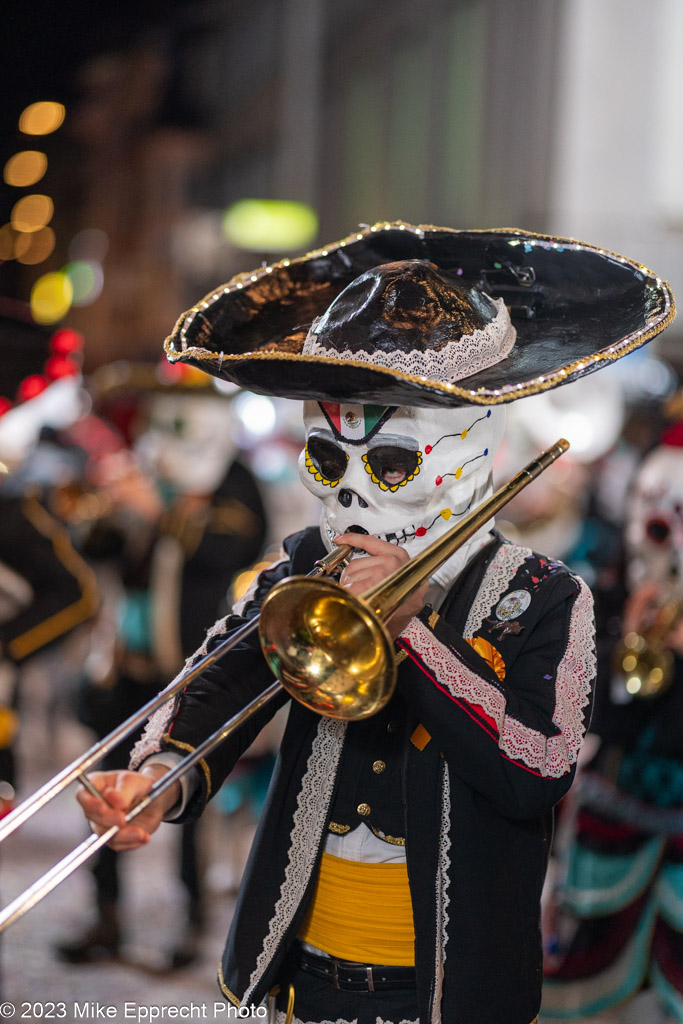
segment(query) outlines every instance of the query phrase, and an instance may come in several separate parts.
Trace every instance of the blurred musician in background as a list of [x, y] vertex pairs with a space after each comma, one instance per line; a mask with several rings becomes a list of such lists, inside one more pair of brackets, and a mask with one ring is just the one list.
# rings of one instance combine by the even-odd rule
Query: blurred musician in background
[[59, 479], [59, 466], [36, 457], [42, 430], [64, 428], [80, 417], [83, 408], [80, 362], [82, 340], [75, 332], [60, 330], [52, 332], [33, 322], [28, 310], [18, 303], [0, 300], [0, 356], [3, 366], [0, 376], [0, 580], [0, 814], [10, 811], [17, 783], [14, 750], [21, 704], [20, 681], [22, 667], [34, 656], [54, 647], [94, 617], [100, 600], [95, 575], [73, 546], [67, 529], [50, 511], [50, 496]]
[[666, 428], [658, 445], [644, 458], [632, 486], [624, 530], [626, 596], [621, 618], [621, 638], [608, 644], [600, 656], [596, 710], [590, 731], [600, 740], [596, 753], [579, 775], [559, 886], [552, 898], [558, 905], [546, 960], [543, 1020], [623, 1020], [617, 1008], [646, 985], [651, 989], [633, 1002], [634, 1018], [652, 1023], [683, 1020], [683, 916], [677, 908], [683, 907], [683, 418]]
[[[117, 396], [138, 431], [134, 444], [99, 458], [89, 472], [89, 482], [103, 499], [95, 520], [79, 523], [83, 551], [97, 567], [107, 599], [96, 628], [78, 696], [78, 718], [102, 738], [150, 699], [170, 680], [203, 639], [207, 626], [224, 610], [231, 579], [261, 555], [266, 533], [265, 512], [256, 481], [237, 456], [230, 399], [215, 392], [205, 374], [189, 370], [168, 383], [158, 380], [152, 366], [114, 366], [97, 373], [94, 384], [100, 404], [108, 396], [110, 414], [115, 414]], [[120, 856], [107, 847], [98, 853], [93, 870], [96, 892], [96, 919], [85, 933], [59, 946], [59, 955], [72, 964], [119, 956], [125, 937], [120, 915], [121, 897]], [[182, 827], [178, 864], [187, 902], [187, 925], [169, 956], [169, 967], [187, 966], [196, 956], [205, 912], [197, 823]], [[125, 768], [129, 758], [124, 744], [111, 752], [102, 763], [106, 769]], [[105, 382], [114, 379], [117, 387], [105, 388]], [[131, 415], [131, 396], [136, 410]]]

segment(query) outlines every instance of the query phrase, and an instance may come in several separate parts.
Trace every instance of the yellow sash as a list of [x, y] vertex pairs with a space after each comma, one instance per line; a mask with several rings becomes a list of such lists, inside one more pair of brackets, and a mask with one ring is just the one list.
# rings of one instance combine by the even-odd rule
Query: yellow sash
[[414, 965], [414, 926], [406, 863], [370, 863], [350, 861], [324, 853], [312, 901], [298, 937], [338, 959], [374, 964], [395, 965]]

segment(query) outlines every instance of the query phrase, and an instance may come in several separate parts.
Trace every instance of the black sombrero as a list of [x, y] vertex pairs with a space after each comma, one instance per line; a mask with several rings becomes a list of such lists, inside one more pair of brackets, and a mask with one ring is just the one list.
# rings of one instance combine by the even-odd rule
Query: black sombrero
[[514, 229], [466, 231], [398, 223], [380, 223], [311, 253], [238, 275], [181, 316], [164, 346], [169, 361], [189, 364], [257, 393], [291, 398], [417, 406], [502, 403], [565, 384], [623, 357], [661, 332], [674, 319], [674, 298], [667, 284], [641, 263], [581, 242]]

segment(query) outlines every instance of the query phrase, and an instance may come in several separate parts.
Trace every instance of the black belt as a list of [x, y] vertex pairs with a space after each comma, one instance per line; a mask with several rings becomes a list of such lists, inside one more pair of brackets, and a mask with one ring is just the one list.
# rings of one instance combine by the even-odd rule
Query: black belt
[[411, 966], [402, 966], [366, 964], [349, 961], [338, 960], [313, 954], [299, 948], [296, 953], [296, 964], [303, 971], [326, 980], [337, 989], [355, 991], [370, 991], [393, 989], [416, 989], [416, 975], [415, 968]]

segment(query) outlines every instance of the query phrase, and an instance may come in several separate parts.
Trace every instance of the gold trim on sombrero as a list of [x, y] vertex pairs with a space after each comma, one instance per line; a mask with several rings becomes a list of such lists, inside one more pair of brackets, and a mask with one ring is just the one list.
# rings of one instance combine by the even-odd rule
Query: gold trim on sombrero
[[[171, 335], [165, 340], [164, 347], [168, 359], [172, 362], [189, 357], [197, 362], [213, 362], [219, 372], [223, 363], [234, 363], [278, 360], [303, 364], [354, 368], [413, 385], [423, 390], [463, 400], [468, 404], [493, 405], [539, 393], [557, 386], [588, 367], [595, 369], [615, 361], [644, 344], [667, 327], [675, 317], [675, 301], [667, 283], [645, 265], [615, 252], [573, 239], [527, 232], [517, 228], [482, 229], [462, 231], [428, 225], [413, 226], [399, 221], [377, 223], [334, 243], [301, 256], [271, 264], [257, 270], [236, 275], [231, 281], [210, 293], [200, 302], [180, 316]], [[306, 356], [288, 351], [270, 350], [249, 351], [236, 354], [217, 353], [186, 344], [186, 336], [196, 317], [225, 295], [239, 290], [266, 277], [279, 269], [305, 263], [317, 257], [326, 257], [332, 252], [375, 233], [392, 229], [406, 231], [422, 238], [429, 232], [442, 232], [472, 236], [520, 236], [509, 238], [509, 244], [591, 253], [612, 259], [635, 270], [651, 280], [662, 296], [663, 308], [651, 317], [647, 324], [604, 349], [566, 364], [559, 368], [522, 382], [505, 384], [498, 388], [467, 389], [456, 383], [437, 383], [427, 378], [349, 358]], [[178, 351], [175, 345], [176, 331], [183, 347]]]
[[[456, 384], [437, 384], [424, 378], [389, 370], [382, 367], [372, 367], [373, 372], [385, 375], [393, 380], [400, 379], [434, 391], [462, 398], [469, 404], [493, 405], [505, 402], [511, 393], [517, 398], [529, 396], [552, 388], [569, 376], [583, 369], [590, 364], [608, 364], [626, 355], [662, 331], [675, 317], [675, 304], [667, 302], [667, 316], [659, 320], [649, 329], [637, 331], [599, 353], [594, 354], [566, 365], [557, 371], [553, 371], [523, 383], [505, 385], [498, 389], [489, 389], [482, 387], [476, 390], [466, 389]], [[350, 359], [305, 357], [283, 352], [251, 352], [233, 356], [213, 353], [199, 349], [189, 349], [183, 352], [184, 356], [190, 355], [198, 361], [211, 360], [220, 364], [227, 361], [241, 362], [246, 359], [267, 361], [276, 359], [298, 363], [323, 363], [329, 366], [368, 368], [368, 364]], [[170, 361], [180, 357], [171, 350], [166, 349]]]

